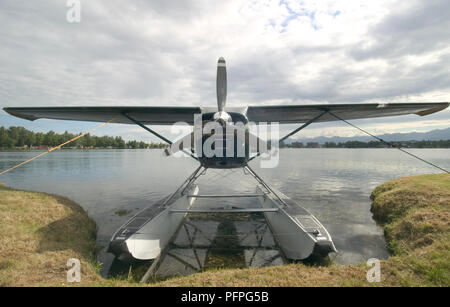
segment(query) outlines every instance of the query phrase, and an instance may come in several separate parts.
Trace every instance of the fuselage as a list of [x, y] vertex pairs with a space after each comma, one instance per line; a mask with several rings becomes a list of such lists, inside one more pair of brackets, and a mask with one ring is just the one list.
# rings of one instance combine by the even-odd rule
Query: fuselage
[[[196, 153], [201, 165], [207, 168], [218, 168], [222, 169], [243, 167], [246, 166], [249, 160], [250, 148], [248, 135], [249, 131], [247, 118], [242, 113], [228, 112], [230, 118], [228, 124], [221, 120], [217, 120], [217, 113], [206, 113], [202, 114], [201, 127], [197, 126], [194, 127], [194, 134], [196, 130], [201, 139], [201, 145], [196, 143]], [[243, 130], [238, 131], [231, 129], [235, 124], [243, 128], [245, 132], [242, 133]], [[216, 127], [220, 129], [211, 129], [211, 127]]]

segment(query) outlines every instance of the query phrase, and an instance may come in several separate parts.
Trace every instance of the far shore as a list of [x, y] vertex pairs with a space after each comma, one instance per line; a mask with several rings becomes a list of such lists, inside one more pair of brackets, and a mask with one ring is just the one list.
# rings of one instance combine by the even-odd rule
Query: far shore
[[[394, 150], [398, 148], [384, 147], [280, 147], [279, 150], [288, 150], [292, 149], [296, 150], [307, 149], [394, 149]], [[152, 150], [163, 150], [166, 148], [106, 148], [102, 147], [88, 148], [65, 147], [56, 150], [80, 150], [84, 151], [95, 150]], [[49, 147], [45, 149], [31, 148], [33, 149], [23, 148], [0, 148], [0, 152], [43, 152], [47, 151], [52, 148]], [[450, 149], [450, 147], [403, 147], [401, 148], [414, 149]]]

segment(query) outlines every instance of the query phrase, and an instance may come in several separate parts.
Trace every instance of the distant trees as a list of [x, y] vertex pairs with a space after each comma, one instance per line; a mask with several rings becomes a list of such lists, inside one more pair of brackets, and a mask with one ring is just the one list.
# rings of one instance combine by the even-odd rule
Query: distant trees
[[291, 142], [291, 147], [294, 148], [303, 148], [304, 146], [302, 142], [293, 142], [292, 144]]
[[140, 141], [139, 142], [134, 140], [132, 141], [127, 142], [127, 147], [130, 148], [135, 149], [139, 148], [140, 149], [147, 148], [149, 145], [144, 142]]
[[[383, 142], [377, 141], [371, 141], [367, 142], [357, 141], [349, 141], [340, 143], [330, 142], [325, 142], [324, 144], [320, 144], [313, 142], [309, 142], [305, 145], [301, 142], [296, 141], [289, 144], [280, 143], [280, 148], [341, 148], [385, 148], [390, 147]], [[429, 141], [412, 141], [390, 142], [392, 144], [398, 147], [411, 148], [450, 148], [450, 138], [449, 140]]]
[[[66, 131], [62, 134], [58, 134], [52, 131], [45, 133], [30, 131], [22, 127], [13, 127], [8, 128], [0, 127], [0, 148], [6, 149], [19, 148], [38, 148], [43, 146], [48, 147], [53, 147], [68, 141], [78, 135], [73, 134]], [[90, 148], [117, 148], [121, 149], [128, 148], [142, 148], [163, 148], [167, 145], [161, 143], [157, 144], [153, 143], [148, 143], [133, 140], [126, 142], [119, 136], [115, 137], [107, 136], [92, 136], [88, 134], [79, 139], [66, 145], [65, 147]]]
[[[23, 127], [17, 127], [13, 126], [8, 128], [0, 127], [0, 148], [4, 149], [21, 148], [26, 148], [53, 147], [68, 141], [78, 135], [66, 131], [62, 134], [58, 134], [52, 131], [46, 133], [29, 131]], [[157, 148], [164, 148], [168, 146], [163, 143], [146, 143], [142, 141], [133, 140], [126, 142], [119, 136], [114, 137], [110, 136], [92, 136], [88, 134], [83, 137], [66, 145], [65, 147], [88, 148], [114, 148], [123, 149], [127, 148], [134, 149]], [[307, 142], [306, 144], [297, 141], [290, 144], [280, 143], [280, 148], [375, 148], [384, 148], [389, 146], [381, 142], [375, 141], [364, 142], [360, 141], [349, 141], [340, 143], [328, 142], [321, 144], [314, 142]], [[432, 141], [411, 141], [391, 142], [393, 145], [408, 148], [450, 148], [450, 139], [446, 140]]]
[[12, 138], [10, 136], [7, 130], [3, 127], [1, 127], [0, 130], [0, 147], [5, 148], [11, 148], [15, 145], [16, 141]]
[[[396, 147], [411, 148], [450, 148], [450, 138], [449, 140], [429, 141], [417, 141], [413, 140], [409, 141], [393, 142], [388, 142], [392, 145]], [[382, 148], [391, 147], [380, 141], [371, 141], [367, 142], [357, 141], [346, 141], [348, 142], [338, 143], [337, 144], [333, 142], [326, 143], [321, 147], [332, 148]]]

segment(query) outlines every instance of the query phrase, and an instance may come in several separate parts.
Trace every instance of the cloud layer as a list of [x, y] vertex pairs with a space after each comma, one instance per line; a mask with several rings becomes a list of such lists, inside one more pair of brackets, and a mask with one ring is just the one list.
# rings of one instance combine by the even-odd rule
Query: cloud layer
[[[228, 65], [228, 105], [289, 104], [358, 102], [429, 101], [450, 101], [450, 2], [446, 0], [400, 1], [288, 1], [158, 1], [82, 0], [82, 22], [71, 24], [66, 21], [67, 1], [51, 0], [33, 2], [22, 0], [5, 0], [0, 2], [0, 82], [1, 106], [148, 105], [188, 105], [215, 106], [215, 66], [218, 57], [224, 56]], [[428, 117], [429, 129], [448, 125], [450, 110]], [[423, 122], [418, 118], [409, 116], [400, 120], [396, 127], [411, 130], [411, 119], [423, 128]], [[382, 129], [389, 121], [370, 121], [381, 124], [376, 129]], [[131, 133], [130, 127], [120, 133]]]

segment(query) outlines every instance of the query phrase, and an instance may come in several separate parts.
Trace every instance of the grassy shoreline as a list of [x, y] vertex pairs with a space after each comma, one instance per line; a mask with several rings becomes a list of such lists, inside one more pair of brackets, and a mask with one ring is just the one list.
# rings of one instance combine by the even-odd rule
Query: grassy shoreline
[[[381, 283], [370, 283], [365, 279], [368, 268], [365, 264], [340, 266], [335, 264], [327, 266], [310, 266], [300, 263], [274, 267], [214, 270], [183, 277], [173, 278], [146, 286], [450, 286], [450, 175], [440, 174], [407, 177], [396, 179], [385, 183], [376, 188], [371, 195], [373, 202], [371, 210], [377, 223], [383, 227], [391, 257], [387, 260], [381, 262]], [[64, 197], [42, 193], [17, 190], [0, 185], [0, 230], [5, 235], [0, 238], [0, 286], [138, 286], [139, 284], [121, 280], [104, 279], [98, 274], [99, 266], [95, 261], [95, 242], [96, 226], [79, 205]], [[81, 283], [67, 283], [66, 278], [67, 267], [66, 263], [69, 258], [77, 258], [81, 260]]]

